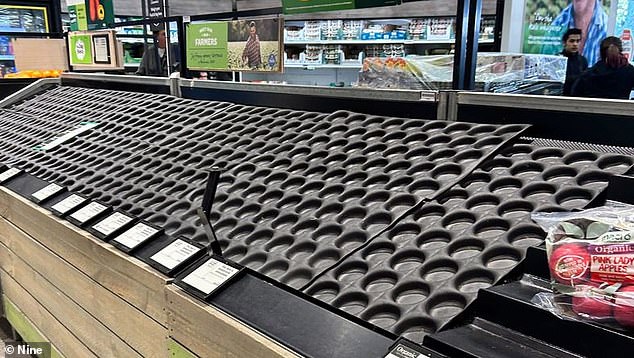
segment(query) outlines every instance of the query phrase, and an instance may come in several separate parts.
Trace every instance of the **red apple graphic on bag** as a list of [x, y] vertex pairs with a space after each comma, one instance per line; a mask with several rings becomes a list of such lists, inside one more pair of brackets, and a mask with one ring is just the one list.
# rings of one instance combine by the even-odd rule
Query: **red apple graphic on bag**
[[610, 300], [610, 296], [605, 294], [603, 291], [594, 286], [588, 285], [581, 285], [577, 286], [578, 290], [572, 298], [572, 308], [575, 313], [589, 316], [594, 319], [603, 319], [611, 317], [613, 304]]
[[630, 328], [634, 327], [634, 285], [622, 287], [615, 295], [615, 304], [613, 314], [616, 321], [624, 327]]
[[552, 277], [558, 282], [563, 284], [574, 285], [586, 281], [589, 277], [590, 256], [586, 244], [572, 243], [563, 243], [556, 246], [552, 252], [549, 261], [549, 265]]

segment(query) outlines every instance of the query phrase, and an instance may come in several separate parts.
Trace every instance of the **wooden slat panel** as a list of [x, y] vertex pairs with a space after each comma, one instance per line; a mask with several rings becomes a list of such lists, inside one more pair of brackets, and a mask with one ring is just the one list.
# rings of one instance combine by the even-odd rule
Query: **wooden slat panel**
[[[166, 352], [167, 329], [89, 277], [84, 274], [3, 218], [0, 218], [1, 243], [12, 251], [8, 254], [13, 254], [13, 275], [21, 282], [36, 279], [35, 272], [39, 273], [53, 286], [57, 288], [110, 330], [123, 339], [132, 347], [143, 355], [150, 357], [165, 356]], [[33, 268], [30, 276], [26, 264]], [[0, 258], [8, 256], [0, 250]], [[101, 347], [100, 349], [116, 349], [116, 347]], [[42, 296], [46, 295], [46, 291], [38, 291]], [[123, 356], [118, 353], [114, 356]]]
[[[83, 307], [72, 300], [63, 292], [53, 285], [44, 277], [36, 271], [3, 244], [0, 244], [0, 251], [7, 252], [14, 257], [13, 266], [14, 273], [12, 278], [40, 302], [45, 309], [68, 329], [92, 351], [99, 356], [130, 357], [141, 357], [141, 355], [93, 316]], [[58, 271], [57, 263], [54, 258], [47, 262], [50, 271]], [[38, 255], [24, 255], [33, 260], [39, 260]], [[67, 278], [72, 281], [76, 275]], [[150, 342], [157, 346], [161, 346], [156, 342]], [[108, 310], [103, 314], [110, 314]]]
[[46, 342], [51, 342], [62, 355], [69, 357], [80, 357], [84, 358], [93, 357], [97, 357], [91, 351], [45, 309], [39, 303], [36, 299], [32, 296], [5, 272], [0, 269], [0, 275], [2, 279], [3, 303], [8, 314], [12, 316], [11, 307], [5, 300], [9, 300], [22, 314], [17, 316], [9, 317], [12, 325], [17, 325], [18, 332], [27, 334], [26, 340], [31, 341], [40, 340]]
[[171, 284], [167, 289], [168, 309], [170, 317], [169, 331], [171, 336], [194, 353], [202, 357], [298, 357], [295, 354], [234, 319], [208, 305], [204, 305], [190, 297], [179, 288]]
[[0, 188], [0, 212], [2, 216], [53, 252], [62, 257], [85, 274], [151, 317], [163, 325], [167, 326], [167, 315], [165, 309], [164, 287], [170, 280], [141, 261], [120, 252], [112, 246], [95, 238], [91, 234], [55, 217], [51, 214], [5, 188]]

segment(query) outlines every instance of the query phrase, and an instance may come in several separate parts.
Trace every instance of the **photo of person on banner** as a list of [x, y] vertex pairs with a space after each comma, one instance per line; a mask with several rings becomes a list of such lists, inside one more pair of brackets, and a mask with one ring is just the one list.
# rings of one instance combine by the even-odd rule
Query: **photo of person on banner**
[[522, 52], [530, 54], [556, 55], [562, 53], [562, 36], [571, 28], [581, 29], [582, 36], [578, 51], [587, 59], [590, 67], [600, 59], [599, 51], [600, 43], [607, 35], [610, 9], [610, 5], [613, 0], [526, 0], [524, 15], [524, 30], [522, 44]]
[[249, 24], [249, 36], [246, 42], [245, 47], [242, 54], [242, 60], [246, 63], [249, 68], [254, 69], [258, 69], [262, 64], [260, 44], [259, 38], [257, 34], [257, 30], [255, 22], [251, 21]]
[[562, 10], [551, 25], [562, 26], [566, 29], [577, 28], [582, 29], [582, 37], [579, 45], [580, 53], [587, 59], [589, 64], [592, 65], [598, 61], [600, 57], [599, 51], [601, 41], [607, 36], [608, 16], [602, 6], [601, 0], [572, 0], [569, 5]]
[[276, 18], [268, 19], [244, 20], [239, 20], [228, 22], [228, 36], [227, 49], [228, 53], [227, 62], [227, 69], [234, 71], [281, 71], [280, 55], [282, 52], [280, 47], [281, 22]]

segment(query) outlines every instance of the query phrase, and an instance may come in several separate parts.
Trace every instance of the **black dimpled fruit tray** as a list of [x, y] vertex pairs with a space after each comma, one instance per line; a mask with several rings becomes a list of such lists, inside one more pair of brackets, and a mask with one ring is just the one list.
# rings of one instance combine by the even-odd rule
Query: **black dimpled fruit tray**
[[[206, 238], [197, 221], [196, 210], [202, 198], [207, 169], [217, 166], [224, 169], [214, 203], [212, 218], [227, 257], [298, 288], [391, 225], [419, 202], [432, 199], [447, 190], [505, 143], [523, 131], [526, 126], [516, 125], [501, 126], [381, 117], [341, 111], [329, 114], [181, 99], [168, 96], [72, 87], [58, 87], [15, 105], [10, 111], [26, 116], [54, 119], [56, 124], [72, 127], [78, 119], [102, 122], [100, 126], [49, 151], [16, 156], [17, 165], [45, 179], [58, 182], [81, 194], [93, 197], [162, 227], [171, 235], [183, 235], [201, 241]], [[47, 127], [49, 122], [26, 128], [27, 135], [40, 126]]]
[[528, 247], [540, 244], [545, 236], [540, 227], [531, 221], [530, 214], [535, 211], [563, 211], [583, 208], [606, 187], [609, 175], [626, 173], [634, 162], [634, 158], [625, 155], [594, 152], [587, 150], [571, 150], [516, 143], [489, 160], [435, 200], [423, 204], [393, 226], [327, 272], [307, 289], [307, 293], [347, 312], [357, 315], [380, 327], [419, 342], [427, 334], [440, 329], [474, 300], [478, 290], [495, 284], [522, 260]]
[[[524, 258], [526, 248], [543, 242], [543, 233], [529, 218], [534, 211], [559, 211], [583, 208], [605, 188], [610, 175], [625, 173], [634, 163], [631, 155], [594, 151], [592, 146], [568, 149], [546, 146], [547, 141], [518, 141], [524, 125], [495, 125], [384, 117], [348, 112], [321, 113], [174, 98], [169, 96], [75, 87], [56, 87], [0, 112], [0, 127], [9, 129], [0, 133], [0, 162], [17, 166], [41, 178], [68, 186], [70, 190], [102, 201], [165, 229], [167, 235], [183, 235], [200, 242], [206, 239], [195, 212], [200, 205], [209, 168], [223, 168], [211, 217], [226, 257], [387, 330], [419, 342], [426, 334], [439, 330], [473, 301], [478, 289], [496, 284]], [[81, 121], [95, 121], [100, 125], [48, 151], [32, 149], [47, 139], [70, 131]]]

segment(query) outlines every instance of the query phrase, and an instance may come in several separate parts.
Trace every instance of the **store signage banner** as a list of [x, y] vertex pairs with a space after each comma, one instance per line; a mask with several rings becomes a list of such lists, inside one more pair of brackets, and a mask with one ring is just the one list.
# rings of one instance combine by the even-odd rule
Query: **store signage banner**
[[355, 8], [365, 8], [374, 7], [401, 5], [401, 0], [355, 0]]
[[577, 9], [571, 0], [526, 0], [524, 16], [524, 31], [522, 49], [522, 53], [543, 54], [559, 54], [563, 49], [562, 36], [568, 28], [576, 27], [575, 20], [582, 17], [589, 23], [586, 29], [582, 29], [583, 33], [582, 46], [582, 53], [588, 60], [591, 66], [599, 59], [599, 45], [601, 40], [607, 36], [608, 28], [608, 15], [610, 11], [610, 1], [616, 0], [576, 0]]
[[[164, 7], [163, 0], [147, 0], [147, 12], [149, 18], [161, 18], [166, 16]], [[161, 23], [152, 23], [150, 26], [152, 31], [158, 31], [166, 27]]]
[[192, 23], [187, 26], [187, 44], [186, 51], [188, 68], [192, 70], [211, 71], [232, 71], [275, 72], [281, 71], [281, 51], [282, 42], [280, 38], [281, 32], [281, 19], [275, 18], [273, 19], [243, 20], [224, 22], [214, 22]]
[[70, 21], [70, 31], [83, 31], [87, 30], [87, 17], [85, 0], [67, 0], [67, 8], [69, 13]]
[[80, 65], [91, 64], [93, 63], [92, 46], [92, 39], [90, 34], [70, 34], [70, 49], [69, 47], [71, 61], [71, 65]]
[[623, 52], [628, 58], [630, 62], [634, 62], [632, 33], [633, 34], [634, 29], [634, 0], [618, 0], [614, 35], [620, 37], [623, 43]]
[[70, 65], [83, 68], [100, 69], [115, 69], [122, 68], [122, 61], [121, 54], [117, 52], [115, 30], [80, 32], [69, 32], [69, 49]]
[[227, 33], [228, 27], [226, 22], [205, 22], [207, 23], [189, 24], [187, 27], [187, 45], [186, 50], [188, 67], [191, 69], [223, 69], [227, 68], [227, 60], [228, 56], [227, 43]]
[[103, 29], [107, 28], [109, 23], [114, 23], [114, 15], [113, 0], [67, 0], [67, 6], [71, 22], [70, 26], [72, 31], [79, 31]]
[[401, 3], [401, 0], [283, 0], [282, 2], [284, 14], [299, 14], [313, 12], [346, 10], [362, 8], [397, 5]]
[[113, 0], [86, 0], [88, 26], [88, 30], [93, 30], [104, 29], [108, 27], [108, 24], [114, 23], [114, 15]]
[[355, 0], [282, 0], [283, 14], [299, 14], [312, 12], [345, 10], [354, 9], [355, 4]]

